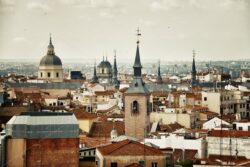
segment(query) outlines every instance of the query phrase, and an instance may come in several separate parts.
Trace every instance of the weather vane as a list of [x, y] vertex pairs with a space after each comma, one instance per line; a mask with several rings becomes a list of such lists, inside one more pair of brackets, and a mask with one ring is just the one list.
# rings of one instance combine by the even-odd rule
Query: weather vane
[[140, 30], [138, 26], [137, 31], [137, 43], [138, 45], [140, 41], [139, 40], [139, 36], [141, 36]]

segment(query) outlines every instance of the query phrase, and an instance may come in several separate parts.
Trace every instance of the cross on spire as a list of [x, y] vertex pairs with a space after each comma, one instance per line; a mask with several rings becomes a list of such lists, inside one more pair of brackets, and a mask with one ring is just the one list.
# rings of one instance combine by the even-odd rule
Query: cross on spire
[[193, 50], [193, 58], [195, 58], [196, 53], [194, 49]]
[[137, 44], [139, 44], [140, 43], [139, 38], [140, 35], [141, 37], [141, 33], [139, 27], [138, 27], [136, 31], [137, 31]]
[[52, 41], [51, 32], [50, 35], [50, 45], [52, 45]]

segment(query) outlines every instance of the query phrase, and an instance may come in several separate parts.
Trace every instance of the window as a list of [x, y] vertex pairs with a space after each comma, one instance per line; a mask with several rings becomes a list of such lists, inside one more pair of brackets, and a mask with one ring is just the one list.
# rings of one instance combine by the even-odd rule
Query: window
[[248, 126], [248, 131], [250, 131], [250, 126]]
[[59, 77], [59, 73], [57, 71], [56, 75], [57, 79]]
[[152, 167], [157, 167], [157, 162], [152, 162]]
[[111, 167], [117, 167], [117, 162], [111, 162]]
[[130, 110], [134, 113], [137, 113], [138, 111], [138, 102], [137, 101], [133, 101], [132, 105], [132, 109]]
[[144, 160], [140, 160], [139, 163], [139, 165], [144, 167]]
[[43, 77], [43, 73], [42, 72], [40, 73], [41, 79]]
[[49, 71], [47, 74], [48, 79], [49, 78], [51, 77], [51, 73]]
[[204, 97], [204, 101], [207, 101], [207, 97]]
[[243, 128], [241, 127], [239, 127], [239, 130], [243, 130]]

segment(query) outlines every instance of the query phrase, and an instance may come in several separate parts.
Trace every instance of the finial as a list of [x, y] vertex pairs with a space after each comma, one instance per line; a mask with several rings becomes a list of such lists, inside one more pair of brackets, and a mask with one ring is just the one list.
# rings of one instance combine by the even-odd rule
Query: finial
[[116, 50], [114, 50], [114, 58], [116, 58]]
[[140, 31], [139, 26], [136, 31], [137, 31], [137, 46], [140, 42], [139, 39], [139, 35], [140, 37], [141, 35]]
[[51, 32], [50, 35], [50, 45], [52, 45], [52, 41]]
[[193, 50], [193, 58], [195, 58], [196, 53], [194, 49]]

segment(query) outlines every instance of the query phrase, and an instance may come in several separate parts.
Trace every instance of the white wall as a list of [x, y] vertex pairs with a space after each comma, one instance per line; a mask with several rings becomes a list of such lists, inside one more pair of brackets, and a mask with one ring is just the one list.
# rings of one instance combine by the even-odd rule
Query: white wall
[[149, 142], [161, 148], [161, 149], [165, 148], [170, 147], [174, 149], [188, 149], [197, 150], [198, 152], [198, 158], [205, 158], [202, 156], [206, 154], [204, 154], [205, 148], [205, 142], [202, 138], [196, 139], [184, 139], [184, 137], [183, 136], [179, 136], [174, 134], [169, 134], [171, 135], [166, 137], [162, 135], [160, 139], [145, 139], [145, 143], [147, 143]]

